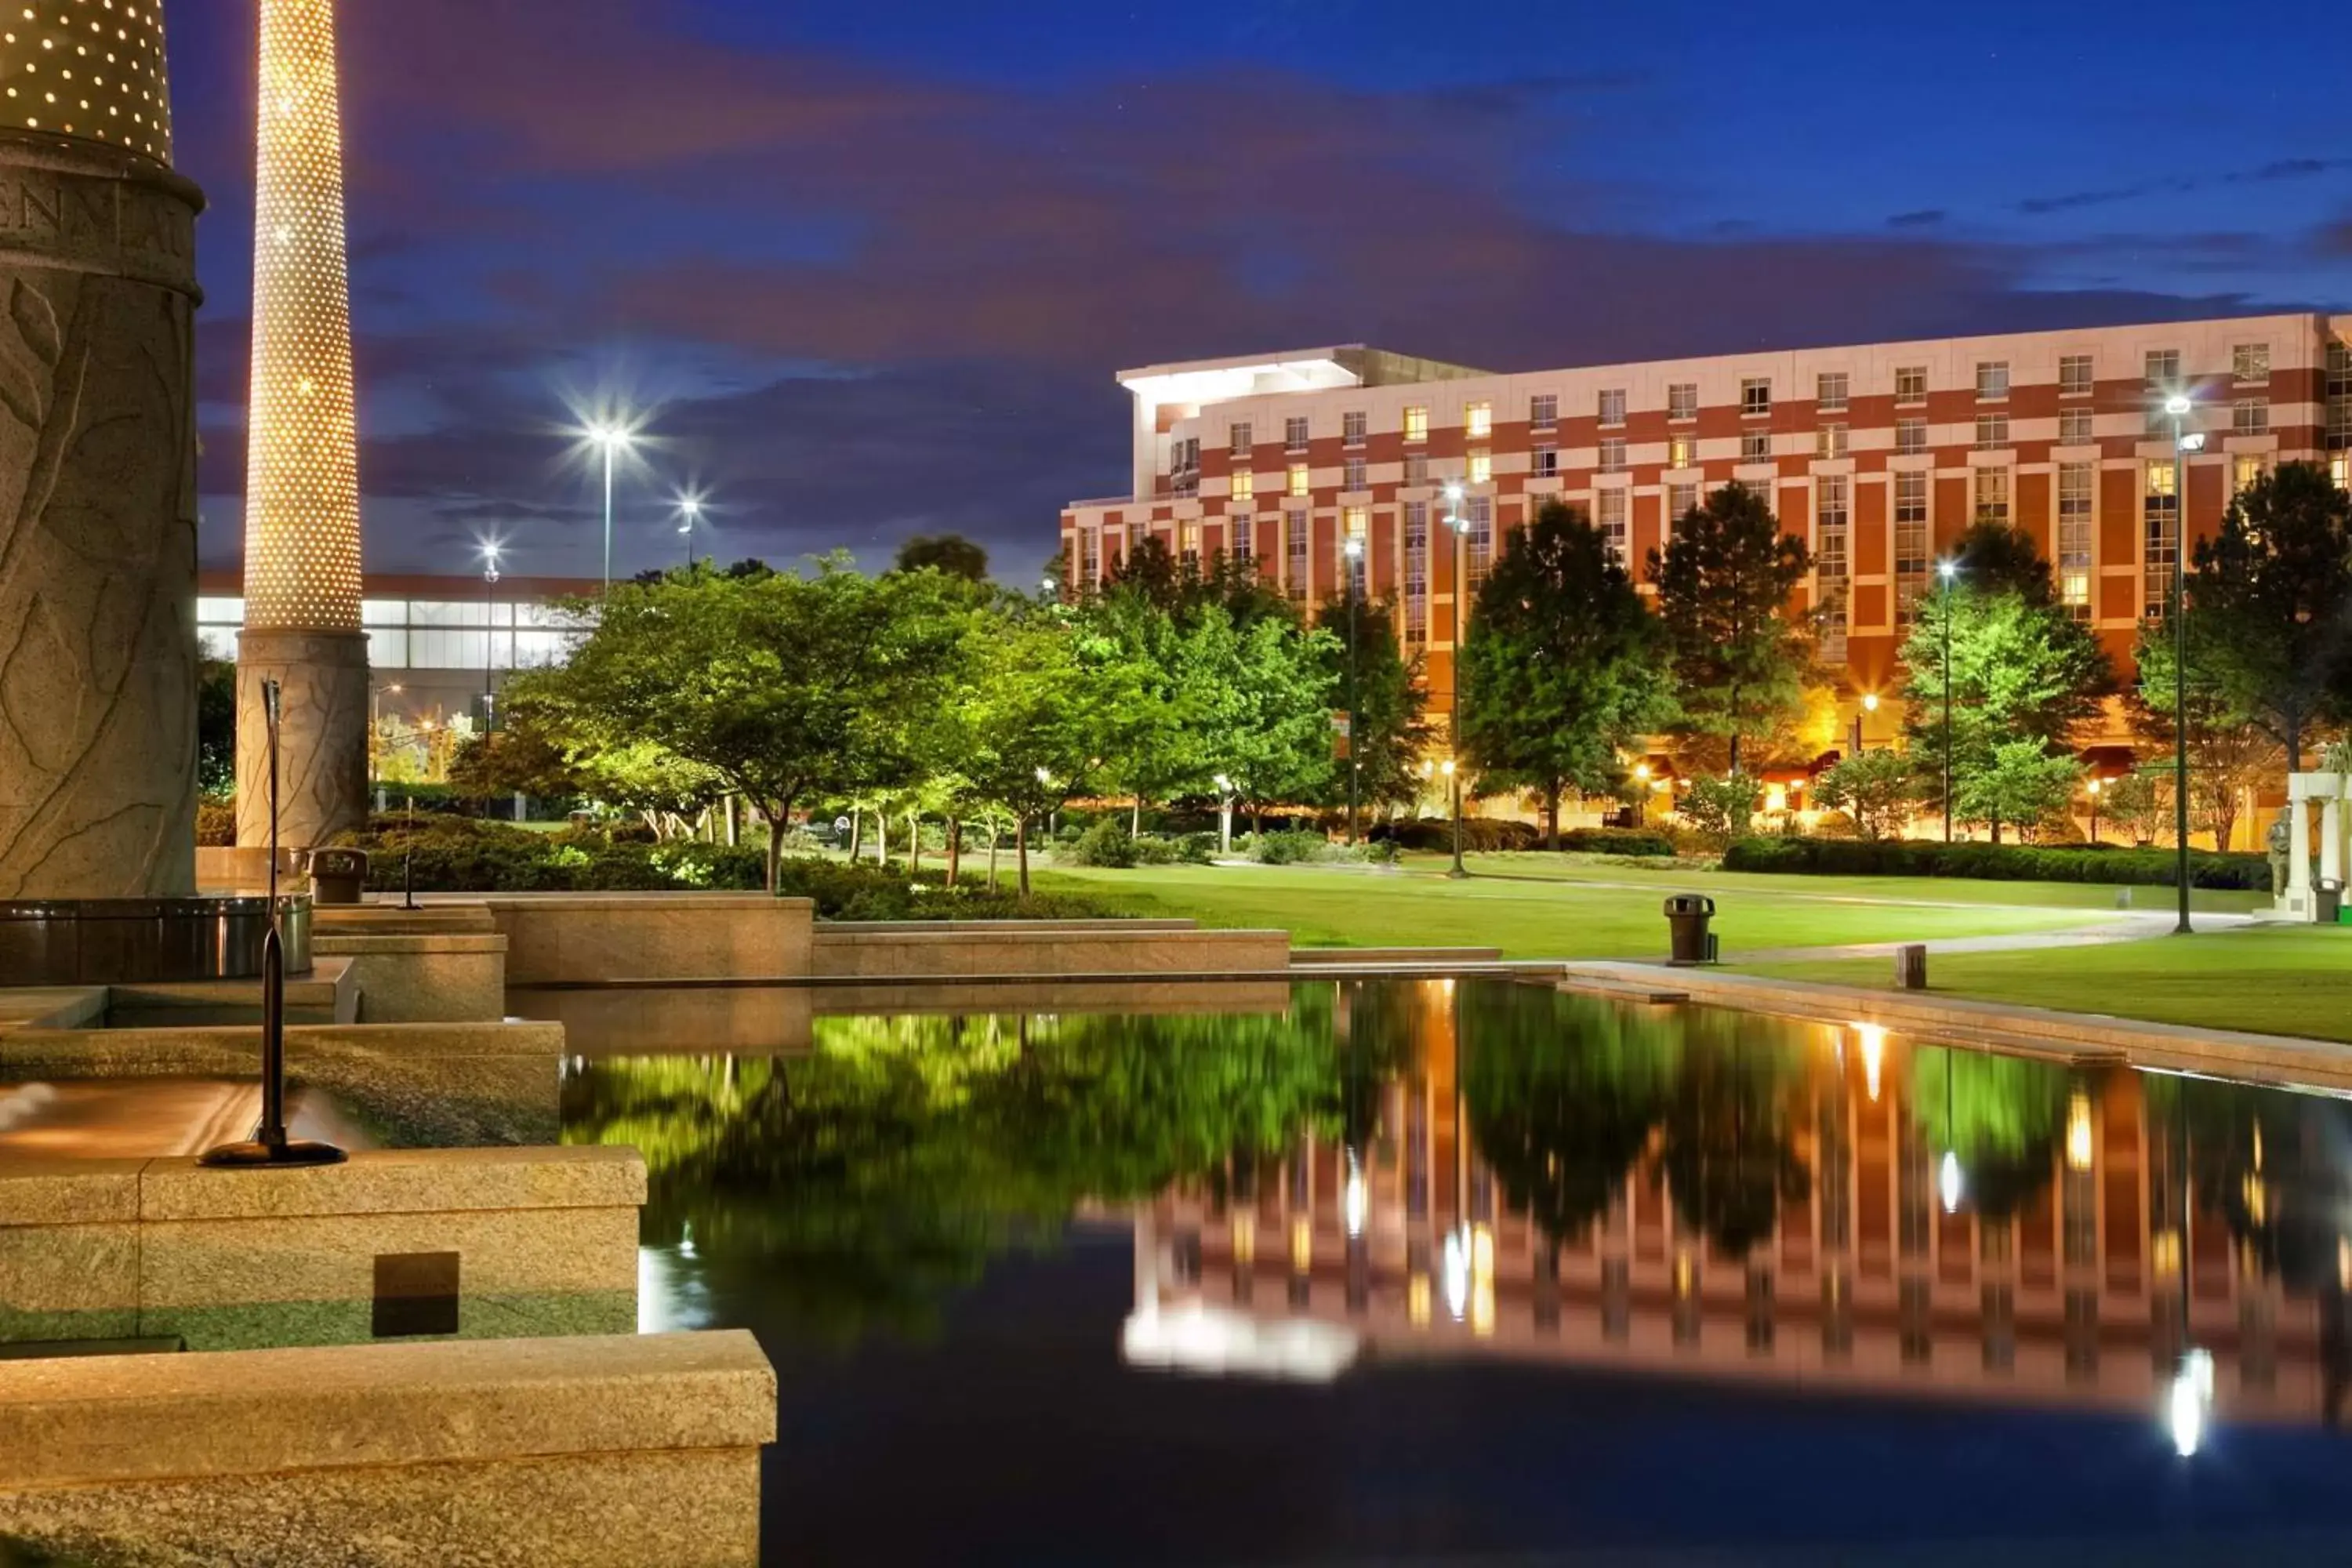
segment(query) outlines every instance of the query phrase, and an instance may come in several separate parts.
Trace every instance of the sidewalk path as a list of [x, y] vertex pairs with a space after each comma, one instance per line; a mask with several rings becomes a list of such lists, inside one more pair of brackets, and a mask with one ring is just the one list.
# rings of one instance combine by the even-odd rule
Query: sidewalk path
[[[1933, 939], [1923, 942], [1931, 954], [2043, 950], [2110, 944], [2147, 940], [2174, 933], [2177, 921], [2175, 913], [2136, 915], [2066, 931]], [[1739, 950], [1727, 953], [1724, 963], [1733, 965], [1890, 957], [1901, 947], [1920, 944], [1891, 942], [1877, 943]], [[2248, 928], [2255, 922], [2251, 915], [2222, 913], [2193, 913], [2191, 929], [2200, 934]]]

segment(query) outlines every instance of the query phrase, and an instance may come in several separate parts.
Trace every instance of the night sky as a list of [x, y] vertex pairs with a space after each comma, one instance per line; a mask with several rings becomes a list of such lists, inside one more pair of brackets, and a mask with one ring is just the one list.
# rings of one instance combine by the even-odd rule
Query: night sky
[[[2240, 14], [2212, 4], [1735, 6], [1293, 0], [1138, 7], [1098, 1], [344, 0], [344, 67], [370, 569], [470, 571], [478, 538], [495, 532], [516, 573], [592, 574], [598, 533], [587, 469], [566, 455], [567, 406], [620, 397], [648, 409], [664, 443], [624, 486], [618, 556], [631, 569], [677, 557], [667, 497], [687, 481], [710, 489], [722, 557], [851, 549], [876, 562], [908, 533], [954, 529], [987, 543], [1004, 579], [1024, 581], [1054, 546], [1057, 504], [1124, 488], [1129, 415], [1114, 371], [1155, 361], [1356, 342], [1499, 369], [2266, 310], [2352, 308], [2352, 136], [2341, 52], [2352, 39], [2339, 2], [2287, 0]], [[238, 555], [249, 308], [254, 0], [168, 0], [181, 169], [206, 187], [200, 345], [206, 563]]]

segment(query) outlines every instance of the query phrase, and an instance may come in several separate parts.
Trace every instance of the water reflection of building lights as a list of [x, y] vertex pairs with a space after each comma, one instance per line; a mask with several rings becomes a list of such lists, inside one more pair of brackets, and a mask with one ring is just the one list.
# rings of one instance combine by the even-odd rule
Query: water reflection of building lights
[[1880, 1099], [1882, 1070], [1886, 1031], [1882, 1026], [1863, 1023], [1853, 1024], [1864, 1069], [1866, 1089], [1869, 1100], [1874, 1103]]
[[1407, 1307], [1409, 1321], [1414, 1328], [1425, 1328], [1431, 1321], [1433, 1291], [1431, 1279], [1424, 1273], [1413, 1273], [1407, 1281]]
[[1472, 1226], [1470, 1247], [1470, 1322], [1473, 1332], [1481, 1337], [1491, 1336], [1496, 1321], [1495, 1242], [1491, 1227], [1484, 1224]]
[[1348, 1169], [1343, 1190], [1343, 1213], [1346, 1233], [1350, 1238], [1360, 1237], [1364, 1233], [1369, 1209], [1369, 1193], [1359, 1158], [1351, 1150], [1348, 1158]]
[[2070, 1095], [2065, 1147], [2067, 1167], [2077, 1172], [2088, 1171], [2093, 1166], [2094, 1146], [2090, 1100], [2086, 1090], [2077, 1086]]
[[2166, 1423], [2179, 1458], [2190, 1458], [2200, 1448], [2208, 1425], [2214, 1389], [2214, 1369], [2210, 1352], [2193, 1348], [2184, 1355], [2171, 1385], [2167, 1402]]
[[1463, 1233], [1459, 1229], [1447, 1235], [1444, 1240], [1441, 1266], [1446, 1302], [1450, 1316], [1457, 1321], [1464, 1320], [1467, 1312], [1470, 1281], [1470, 1263], [1469, 1247]]
[[1312, 1221], [1307, 1215], [1301, 1214], [1293, 1217], [1290, 1237], [1290, 1253], [1293, 1270], [1298, 1273], [1307, 1273], [1311, 1269], [1313, 1251], [1313, 1231]]
[[1245, 1265], [1253, 1263], [1255, 1256], [1255, 1213], [1244, 1209], [1235, 1209], [1230, 1216], [1231, 1255], [1236, 1263]]
[[1946, 1214], [1957, 1214], [1963, 1194], [1963, 1174], [1957, 1152], [1948, 1150], [1943, 1156], [1939, 1174], [1939, 1191]]

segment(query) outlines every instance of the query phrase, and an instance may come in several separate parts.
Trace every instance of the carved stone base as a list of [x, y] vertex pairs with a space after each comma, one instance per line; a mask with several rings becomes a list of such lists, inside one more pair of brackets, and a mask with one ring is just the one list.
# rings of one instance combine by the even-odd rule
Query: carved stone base
[[151, 162], [31, 134], [0, 132], [0, 900], [143, 898], [193, 893], [196, 657], [194, 614], [196, 529], [192, 331], [196, 297], [190, 236], [203, 198], [193, 185]]
[[367, 636], [358, 632], [276, 632], [247, 629], [241, 636], [238, 670], [237, 841], [240, 847], [266, 847], [269, 842], [268, 739], [261, 682], [275, 677], [282, 688], [279, 779], [279, 843], [289, 849], [325, 845], [339, 831], [364, 826], [367, 811], [367, 735], [370, 697]]

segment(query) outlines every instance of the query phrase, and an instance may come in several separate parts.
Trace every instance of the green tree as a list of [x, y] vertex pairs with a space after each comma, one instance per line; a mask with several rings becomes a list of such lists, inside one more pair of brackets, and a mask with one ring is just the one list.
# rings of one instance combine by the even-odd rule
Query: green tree
[[1719, 489], [1682, 521], [1664, 551], [1650, 552], [1647, 574], [1657, 590], [1657, 612], [1664, 624], [1682, 725], [1693, 732], [1727, 740], [1730, 773], [1740, 773], [1742, 737], [1769, 733], [1801, 712], [1809, 656], [1803, 637], [1786, 613], [1790, 597], [1810, 569], [1808, 552], [1801, 540], [1782, 532], [1763, 495], [1738, 483]]
[[203, 795], [225, 799], [234, 795], [236, 787], [236, 668], [231, 661], [206, 659], [200, 666], [197, 697], [198, 762], [197, 784]]
[[[2192, 829], [2212, 833], [2218, 849], [2228, 849], [2244, 804], [2265, 785], [2273, 784], [2286, 764], [2284, 750], [2271, 731], [2237, 709], [2212, 678], [2192, 663], [2186, 703]], [[2169, 768], [2175, 756], [2176, 648], [2169, 620], [2142, 623], [2134, 657], [2140, 680], [2131, 700], [2133, 728], [2162, 755], [2158, 766]]]
[[1963, 580], [1980, 592], [2013, 593], [2037, 607], [2054, 604], [2057, 596], [2050, 563], [2042, 556], [2032, 536], [1998, 518], [1984, 515], [1968, 526], [1950, 554]]
[[[1348, 764], [1355, 768], [1358, 799], [1367, 810], [1405, 808], [1418, 799], [1423, 784], [1417, 765], [1434, 737], [1425, 714], [1426, 692], [1421, 657], [1404, 655], [1397, 632], [1393, 604], [1390, 600], [1339, 595], [1327, 601], [1317, 622], [1329, 634], [1327, 671], [1336, 684], [1335, 704], [1353, 714]], [[1335, 796], [1345, 802], [1345, 766]]]
[[1822, 773], [1815, 783], [1815, 799], [1827, 809], [1846, 811], [1852, 816], [1862, 837], [1870, 841], [1897, 835], [1909, 811], [1916, 791], [1916, 771], [1911, 759], [1895, 751], [1884, 750], [1846, 757]]
[[1998, 844], [2004, 825], [2014, 825], [2024, 838], [2038, 826], [2067, 810], [2083, 776], [2083, 765], [2072, 755], [2052, 754], [2040, 741], [2024, 740], [1994, 743], [1988, 757], [1956, 781], [1956, 816], [1964, 822], [1987, 824]]
[[650, 584], [619, 584], [603, 604], [595, 629], [565, 667], [544, 673], [533, 693], [583, 730], [644, 742], [713, 773], [769, 824], [768, 878], [772, 889], [792, 810], [811, 796], [849, 797], [907, 772], [906, 740], [925, 714], [937, 715], [945, 704], [944, 679], [966, 620], [964, 601], [946, 592], [935, 573], [865, 578], [833, 558], [808, 574], [681, 574]]
[[1304, 803], [1322, 798], [1335, 772], [1331, 722], [1337, 683], [1331, 674], [1334, 638], [1328, 627], [1301, 627], [1286, 616], [1267, 616], [1244, 625], [1219, 603], [1203, 606], [1195, 616], [1180, 657], [1197, 678], [1200, 752], [1212, 773], [1227, 776], [1260, 828], [1266, 805]]
[[1555, 500], [1543, 506], [1527, 527], [1510, 533], [1504, 552], [1478, 590], [1464, 650], [1464, 748], [1484, 788], [1500, 785], [1535, 790], [1544, 799], [1548, 845], [1558, 849], [1560, 797], [1570, 786], [1595, 794], [1622, 784], [1621, 752], [1672, 712], [1661, 630], [1603, 537], [1583, 515]]
[[1749, 775], [1735, 773], [1718, 779], [1703, 777], [1692, 780], [1677, 805], [1678, 813], [1688, 826], [1718, 849], [1727, 847], [1731, 841], [1747, 834], [1760, 799], [1760, 784]]
[[2196, 545], [2187, 627], [2193, 687], [2208, 685], [2221, 710], [2261, 726], [2284, 749], [2289, 770], [2301, 770], [2305, 740], [2313, 725], [2344, 716], [2352, 682], [2352, 499], [2315, 464], [2287, 462], [2235, 498], [2217, 535]]
[[[2062, 753], [2076, 727], [2098, 716], [2114, 678], [2105, 655], [2089, 627], [2011, 570], [1999, 582], [1984, 584], [1964, 578], [1918, 600], [1916, 622], [1899, 656], [1906, 671], [1905, 727], [1908, 751], [1919, 769], [1921, 799], [1932, 809], [1941, 810], [1947, 741], [1945, 674], [1948, 630], [1951, 707], [1949, 742], [1957, 809], [1970, 779], [1994, 767], [1996, 747], [2021, 741], [2034, 741], [2045, 753]], [[2032, 547], [2011, 540], [2002, 545], [2010, 560]], [[2015, 819], [2004, 813], [1991, 817], [1997, 841], [2000, 823]], [[2001, 525], [1987, 523], [1971, 531], [1980, 538]]]
[[903, 574], [930, 569], [976, 584], [987, 580], [990, 559], [983, 546], [953, 532], [936, 535], [915, 534], [901, 544], [895, 557], [893, 570]]

